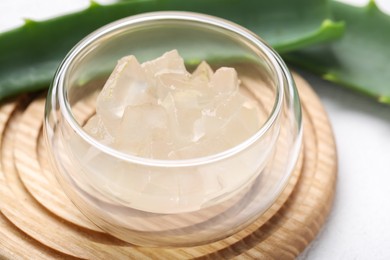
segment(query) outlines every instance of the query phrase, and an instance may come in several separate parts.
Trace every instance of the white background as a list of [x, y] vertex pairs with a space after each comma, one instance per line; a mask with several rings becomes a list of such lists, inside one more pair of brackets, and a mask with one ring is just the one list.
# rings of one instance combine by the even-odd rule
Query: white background
[[[323, 102], [329, 114], [335, 133], [338, 148], [339, 170], [334, 206], [326, 224], [318, 237], [300, 257], [302, 259], [390, 259], [390, 106], [380, 105], [369, 99], [324, 81], [307, 73], [303, 73], [304, 77], [311, 83]], [[52, 17], [59, 14], [81, 9], [87, 6], [90, 1], [82, 0], [0, 0], [0, 32], [22, 24], [21, 18], [40, 19]], [[390, 14], [390, 0], [377, 1], [378, 5]], [[368, 0], [343, 0], [350, 3], [363, 4]], [[109, 3], [113, 1], [106, 0], [101, 2]]]

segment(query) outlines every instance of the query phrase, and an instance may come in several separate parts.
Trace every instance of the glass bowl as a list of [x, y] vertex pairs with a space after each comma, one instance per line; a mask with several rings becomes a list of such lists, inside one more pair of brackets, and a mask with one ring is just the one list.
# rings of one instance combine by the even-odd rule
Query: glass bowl
[[[83, 214], [103, 230], [114, 236], [137, 245], [172, 247], [192, 246], [209, 243], [227, 237], [244, 228], [265, 212], [276, 200], [287, 184], [298, 157], [301, 143], [301, 110], [299, 100], [293, 80], [285, 64], [275, 51], [256, 35], [234, 23], [211, 16], [185, 12], [155, 12], [126, 18], [110, 24], [92, 33], [76, 45], [65, 58], [56, 73], [47, 97], [44, 126], [47, 145], [54, 172], [65, 192]], [[101, 90], [108, 76], [120, 58], [127, 55], [134, 55], [142, 62], [155, 58], [172, 49], [177, 49], [185, 61], [187, 69], [191, 71], [204, 59], [215, 68], [226, 66], [235, 68], [241, 81], [241, 87], [260, 107], [259, 120], [263, 123], [256, 133], [232, 148], [202, 157], [179, 160], [160, 160], [133, 156], [114, 149], [96, 140], [83, 129], [83, 125], [95, 113], [97, 93]], [[237, 124], [236, 134], [240, 132], [241, 124]]]

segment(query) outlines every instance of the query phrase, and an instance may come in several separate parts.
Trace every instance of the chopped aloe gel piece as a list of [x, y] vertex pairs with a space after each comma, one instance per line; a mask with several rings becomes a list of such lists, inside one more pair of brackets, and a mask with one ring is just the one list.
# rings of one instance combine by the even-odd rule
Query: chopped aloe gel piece
[[205, 61], [201, 62], [192, 74], [186, 70], [183, 59], [175, 49], [156, 59], [140, 64], [134, 56], [127, 56], [120, 60], [97, 98], [96, 113], [86, 124], [85, 130], [96, 139], [120, 151], [140, 157], [158, 159], [186, 159], [206, 156], [224, 151], [237, 145], [254, 134], [260, 128], [259, 103], [240, 92], [240, 81], [235, 68], [222, 67], [214, 71]]

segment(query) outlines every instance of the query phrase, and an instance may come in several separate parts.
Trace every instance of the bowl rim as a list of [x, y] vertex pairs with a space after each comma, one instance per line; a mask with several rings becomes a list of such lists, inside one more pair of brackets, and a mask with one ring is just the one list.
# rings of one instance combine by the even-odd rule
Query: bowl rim
[[[119, 159], [130, 163], [147, 166], [158, 167], [191, 167], [204, 165], [223, 160], [231, 157], [244, 151], [264, 136], [272, 127], [277, 121], [282, 110], [285, 84], [293, 84], [287, 68], [280, 56], [259, 37], [255, 34], [241, 26], [224, 19], [208, 15], [190, 12], [174, 11], [161, 11], [155, 12], [145, 13], [124, 18], [108, 24], [90, 34], [73, 47], [59, 67], [54, 77], [51, 88], [57, 91], [49, 91], [49, 94], [58, 94], [58, 101], [60, 110], [64, 118], [73, 130], [86, 142], [100, 151]], [[250, 42], [260, 50], [275, 75], [276, 94], [273, 107], [267, 119], [257, 132], [239, 144], [221, 152], [206, 156], [187, 159], [174, 160], [146, 158], [128, 154], [105, 145], [91, 137], [80, 125], [74, 117], [67, 96], [65, 85], [65, 79], [73, 62], [81, 53], [84, 50], [97, 40], [112, 32], [144, 23], [164, 21], [170, 21], [185, 22], [211, 26], [231, 32], [244, 39]], [[53, 100], [54, 97], [47, 97]]]

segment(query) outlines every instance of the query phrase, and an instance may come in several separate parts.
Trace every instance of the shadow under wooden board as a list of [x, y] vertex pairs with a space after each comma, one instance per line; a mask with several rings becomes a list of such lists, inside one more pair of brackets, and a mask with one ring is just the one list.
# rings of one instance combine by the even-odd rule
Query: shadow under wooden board
[[58, 258], [117, 259], [126, 258], [146, 259], [150, 258], [181, 259], [202, 257], [214, 259], [219, 258], [294, 259], [315, 238], [324, 223], [332, 204], [335, 186], [337, 170], [336, 148], [331, 127], [326, 114], [318, 98], [307, 83], [299, 75], [294, 75], [302, 103], [304, 125], [303, 146], [300, 158], [290, 179], [282, 194], [266, 213], [245, 229], [230, 237], [207, 245], [185, 248], [170, 249], [137, 247], [107, 235], [82, 215], [66, 196], [54, 179], [47, 160], [47, 153], [42, 136], [42, 125], [44, 105], [44, 97], [31, 99], [24, 97], [0, 105], [0, 210], [0, 258], [14, 259], [19, 258], [43, 259]]

